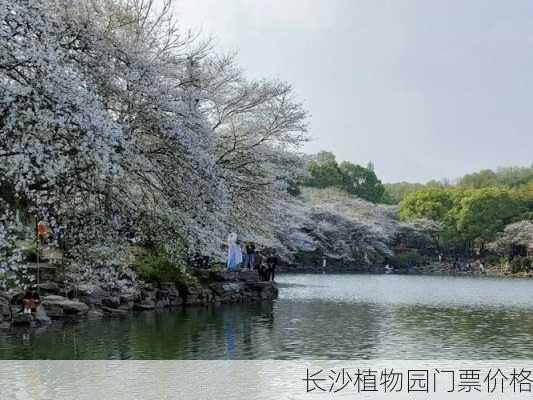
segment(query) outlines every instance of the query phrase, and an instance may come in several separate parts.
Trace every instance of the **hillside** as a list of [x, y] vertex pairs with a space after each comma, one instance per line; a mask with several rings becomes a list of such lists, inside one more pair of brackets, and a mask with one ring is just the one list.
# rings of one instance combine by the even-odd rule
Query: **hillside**
[[343, 270], [366, 270], [372, 267], [381, 267], [386, 262], [396, 258], [395, 247], [424, 248], [426, 252], [431, 252], [433, 247], [431, 233], [438, 229], [437, 225], [428, 221], [418, 221], [408, 224], [399, 220], [398, 207], [394, 206], [378, 205], [362, 200], [335, 189], [315, 189], [305, 188], [300, 196], [286, 205], [287, 222], [280, 235], [279, 240], [283, 253], [290, 265], [287, 269], [313, 269], [321, 266], [323, 255], [328, 259], [328, 269]]

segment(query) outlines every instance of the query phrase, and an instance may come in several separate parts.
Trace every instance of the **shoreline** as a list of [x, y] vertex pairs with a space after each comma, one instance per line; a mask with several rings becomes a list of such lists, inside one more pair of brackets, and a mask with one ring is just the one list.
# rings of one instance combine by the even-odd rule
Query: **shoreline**
[[195, 270], [199, 283], [187, 285], [170, 283], [163, 283], [158, 285], [143, 283], [120, 290], [106, 290], [96, 285], [83, 284], [76, 287], [65, 287], [59, 282], [50, 281], [39, 284], [41, 304], [33, 314], [24, 314], [22, 302], [25, 292], [21, 289], [11, 289], [7, 291], [0, 291], [0, 328], [6, 329], [15, 326], [43, 326], [54, 320], [96, 319], [124, 317], [136, 312], [168, 309], [169, 310], [180, 310], [185, 307], [197, 307], [228, 304], [248, 304], [275, 300], [278, 296], [277, 283], [261, 281], [256, 271], [225, 272], [210, 270]]

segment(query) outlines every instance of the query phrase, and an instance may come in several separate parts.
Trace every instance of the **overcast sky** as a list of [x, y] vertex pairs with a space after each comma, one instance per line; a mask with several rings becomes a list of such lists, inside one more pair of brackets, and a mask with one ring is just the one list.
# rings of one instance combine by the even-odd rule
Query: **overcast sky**
[[229, 51], [237, 50], [240, 63], [251, 78], [264, 77], [279, 78], [290, 82], [310, 113], [310, 131], [313, 141], [304, 148], [305, 152], [333, 151], [339, 159], [364, 164], [371, 160], [375, 163], [377, 175], [385, 182], [454, 178], [479, 169], [513, 165], [531, 165], [533, 159], [533, 0], [442, 0], [436, 1], [418, 0], [177, 0], [176, 12], [183, 26], [202, 30], [203, 34], [215, 37], [220, 48]]

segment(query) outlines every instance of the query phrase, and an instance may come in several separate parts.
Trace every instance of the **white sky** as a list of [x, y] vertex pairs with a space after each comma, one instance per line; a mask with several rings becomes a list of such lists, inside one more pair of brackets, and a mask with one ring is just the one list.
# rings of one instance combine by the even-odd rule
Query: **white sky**
[[251, 78], [274, 77], [290, 82], [310, 113], [310, 131], [313, 141], [305, 147], [305, 152], [333, 151], [339, 159], [364, 164], [371, 160], [375, 163], [377, 175], [384, 181], [424, 181], [446, 177], [454, 178], [479, 169], [533, 164], [533, 1], [527, 0], [262, 0], [176, 0], [176, 13], [184, 28], [200, 29], [205, 36], [213, 36], [222, 51], [238, 51], [240, 63]]

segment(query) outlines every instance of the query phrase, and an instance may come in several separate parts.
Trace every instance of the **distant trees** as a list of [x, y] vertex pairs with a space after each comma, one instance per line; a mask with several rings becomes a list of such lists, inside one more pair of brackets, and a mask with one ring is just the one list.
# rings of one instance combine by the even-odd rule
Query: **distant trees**
[[533, 191], [528, 187], [517, 189], [493, 188], [472, 189], [452, 188], [429, 188], [407, 195], [400, 205], [400, 215], [403, 220], [411, 220], [421, 218], [426, 218], [443, 223], [445, 228], [444, 238], [452, 248], [461, 248], [468, 252], [472, 250], [473, 244], [477, 242], [482, 251], [487, 242], [494, 240], [499, 232], [503, 231], [504, 227], [513, 222], [528, 219], [533, 211]]
[[334, 187], [342, 187], [344, 183], [343, 175], [337, 162], [336, 157], [333, 153], [325, 151], [321, 151], [311, 160], [307, 164], [307, 169], [309, 176], [302, 181], [304, 186], [319, 188]]
[[389, 183], [384, 184], [385, 190], [382, 202], [388, 204], [399, 204], [408, 194], [422, 190], [426, 188], [443, 187], [448, 187], [455, 186], [466, 189], [478, 189], [491, 187], [514, 188], [526, 187], [529, 184], [533, 184], [533, 165], [529, 167], [510, 167], [500, 168], [493, 171], [488, 169], [474, 173], [465, 175], [457, 181], [455, 185], [451, 185], [448, 180], [437, 181], [433, 180], [424, 184], [420, 183], [411, 183], [407, 182]]
[[343, 188], [349, 193], [357, 196], [363, 199], [376, 203], [381, 201], [384, 191], [383, 185], [376, 175], [373, 169], [367, 168], [345, 161], [340, 164], [339, 168], [343, 177]]
[[423, 218], [437, 221], [444, 222], [448, 215], [454, 204], [454, 199], [456, 192], [452, 190], [436, 188], [437, 189], [424, 189], [407, 195], [401, 203], [400, 216], [403, 220], [410, 220]]
[[442, 183], [435, 181], [431, 181], [426, 184], [416, 183], [403, 182], [393, 183], [385, 183], [384, 186], [385, 191], [383, 197], [382, 202], [385, 204], [399, 204], [408, 194], [422, 190], [426, 188], [437, 187], [445, 187]]
[[373, 170], [373, 164], [369, 164], [370, 169], [345, 161], [338, 164], [335, 156], [333, 153], [322, 151], [306, 164], [309, 176], [303, 180], [303, 185], [316, 188], [337, 187], [348, 193], [369, 201], [376, 203], [381, 201], [384, 191], [383, 185]]
[[482, 170], [478, 172], [466, 175], [459, 180], [458, 186], [470, 188], [478, 188], [493, 187], [493, 186], [514, 188], [524, 186], [533, 181], [533, 165], [529, 167], [512, 167], [500, 168], [495, 171], [491, 170]]

